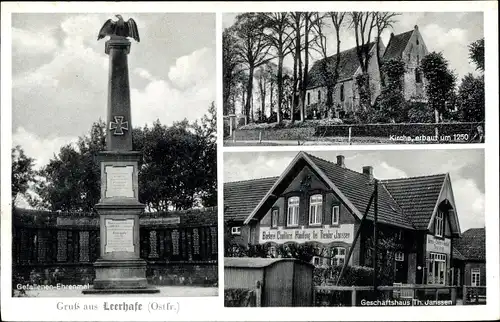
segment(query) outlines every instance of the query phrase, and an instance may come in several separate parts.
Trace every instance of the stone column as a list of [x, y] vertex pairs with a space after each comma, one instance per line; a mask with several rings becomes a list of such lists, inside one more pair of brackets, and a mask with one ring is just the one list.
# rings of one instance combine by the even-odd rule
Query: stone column
[[132, 129], [127, 56], [130, 51], [130, 42], [124, 37], [113, 36], [107, 41], [105, 51], [109, 56], [109, 70], [107, 120], [106, 150], [99, 154], [101, 173], [101, 200], [95, 207], [100, 217], [100, 257], [94, 264], [96, 275], [92, 289], [83, 291], [85, 294], [94, 293], [154, 293], [160, 291], [148, 286], [146, 276], [146, 261], [140, 258], [139, 216], [144, 210], [144, 204], [139, 202], [138, 163], [142, 156], [140, 152], [132, 151]]

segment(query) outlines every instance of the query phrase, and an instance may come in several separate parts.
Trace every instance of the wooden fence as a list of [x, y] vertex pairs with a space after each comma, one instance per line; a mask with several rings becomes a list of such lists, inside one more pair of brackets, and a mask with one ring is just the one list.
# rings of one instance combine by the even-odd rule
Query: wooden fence
[[[426, 285], [400, 284], [402, 285], [384, 286], [379, 286], [375, 293], [373, 286], [315, 286], [313, 294], [313, 303], [317, 306], [356, 306], [371, 305], [368, 303], [382, 303], [379, 301], [394, 301], [394, 303], [389, 303], [386, 305], [407, 306], [430, 305], [443, 305], [449, 302], [450, 305], [461, 304], [486, 304], [485, 286], [442, 286]], [[461, 299], [457, 297], [457, 293], [460, 288], [463, 288], [463, 295]], [[439, 303], [434, 301], [441, 301]]]

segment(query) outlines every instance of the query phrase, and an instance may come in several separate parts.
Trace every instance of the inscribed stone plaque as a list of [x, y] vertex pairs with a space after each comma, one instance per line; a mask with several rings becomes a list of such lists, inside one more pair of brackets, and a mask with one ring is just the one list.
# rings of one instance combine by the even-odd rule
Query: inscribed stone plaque
[[133, 232], [134, 224], [134, 219], [121, 220], [105, 219], [106, 235], [106, 241], [105, 252], [134, 252]]
[[133, 166], [105, 166], [106, 180], [106, 198], [117, 197], [134, 197], [132, 176], [133, 172]]

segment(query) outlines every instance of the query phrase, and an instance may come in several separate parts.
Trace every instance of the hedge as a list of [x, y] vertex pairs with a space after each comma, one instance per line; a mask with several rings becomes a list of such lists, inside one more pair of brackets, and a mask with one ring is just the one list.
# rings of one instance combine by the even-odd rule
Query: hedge
[[484, 122], [465, 122], [463, 123], [400, 123], [378, 124], [358, 124], [346, 125], [348, 124], [329, 126], [317, 126], [314, 136], [334, 137], [335, 136], [349, 136], [349, 128], [351, 128], [351, 137], [378, 137], [403, 136], [434, 136], [436, 126], [440, 137], [445, 136], [451, 136], [452, 141], [454, 135], [467, 134], [470, 140], [480, 124], [484, 128]]
[[224, 289], [224, 307], [255, 307], [255, 295], [254, 291], [250, 289], [236, 288]]
[[430, 142], [434, 141], [435, 131], [437, 126], [439, 136], [435, 141], [445, 141], [450, 143], [470, 141], [476, 133], [478, 126], [482, 126], [484, 131], [484, 122], [438, 123], [400, 123], [378, 124], [350, 124], [322, 125], [315, 121], [308, 121], [298, 123], [292, 127], [285, 125], [278, 127], [274, 124], [252, 124], [235, 130], [234, 139], [238, 141], [247, 140], [316, 140], [322, 137], [348, 137], [350, 127], [351, 131], [351, 137], [372, 137], [385, 138], [389, 140], [393, 137], [395, 141], [402, 141], [406, 137], [426, 137], [422, 142]]

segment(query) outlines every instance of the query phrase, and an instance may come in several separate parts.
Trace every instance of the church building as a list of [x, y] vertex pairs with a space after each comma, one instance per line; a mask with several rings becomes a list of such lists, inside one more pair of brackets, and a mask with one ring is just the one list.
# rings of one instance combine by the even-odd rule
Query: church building
[[[402, 59], [406, 66], [406, 72], [404, 76], [404, 94], [406, 99], [425, 100], [423, 75], [418, 68], [423, 57], [429, 53], [417, 25], [413, 30], [398, 34], [392, 32], [386, 48], [381, 39], [378, 47], [383, 61], [391, 59]], [[355, 47], [340, 52], [339, 77], [333, 93], [333, 105], [335, 109], [335, 116], [342, 118], [349, 112], [356, 112], [359, 107], [359, 94], [355, 80], [357, 75], [361, 74], [361, 69]], [[306, 86], [306, 115], [311, 113], [311, 109], [320, 111], [322, 103], [326, 105], [327, 90], [321, 71], [323, 60], [317, 60], [309, 71]], [[376, 42], [371, 42], [365, 45], [369, 47], [370, 58], [368, 64], [368, 71], [373, 104], [382, 91], [376, 52]], [[337, 58], [336, 54], [327, 58], [327, 66], [333, 70]]]
[[[280, 256], [274, 251], [277, 245], [292, 243], [302, 244], [311, 243], [322, 249], [322, 253], [331, 255], [312, 258], [315, 265], [343, 265], [351, 248], [352, 255], [347, 265], [372, 267], [373, 253], [373, 229], [374, 211], [373, 202], [368, 210], [366, 219], [362, 224], [362, 219], [374, 190], [374, 175], [372, 166], [366, 165], [358, 172], [348, 168], [343, 155], [338, 155], [334, 163], [300, 151], [279, 177], [266, 178], [224, 183], [224, 215], [227, 234], [226, 247], [233, 245], [247, 246], [260, 244], [268, 246], [270, 257]], [[379, 242], [390, 239], [394, 246], [391, 250], [394, 282], [401, 283], [443, 285], [451, 285], [453, 277], [452, 263], [454, 242], [461, 234], [449, 173], [425, 176], [378, 181], [377, 214], [377, 225], [379, 233]], [[354, 237], [360, 228], [360, 236], [354, 244]]]

